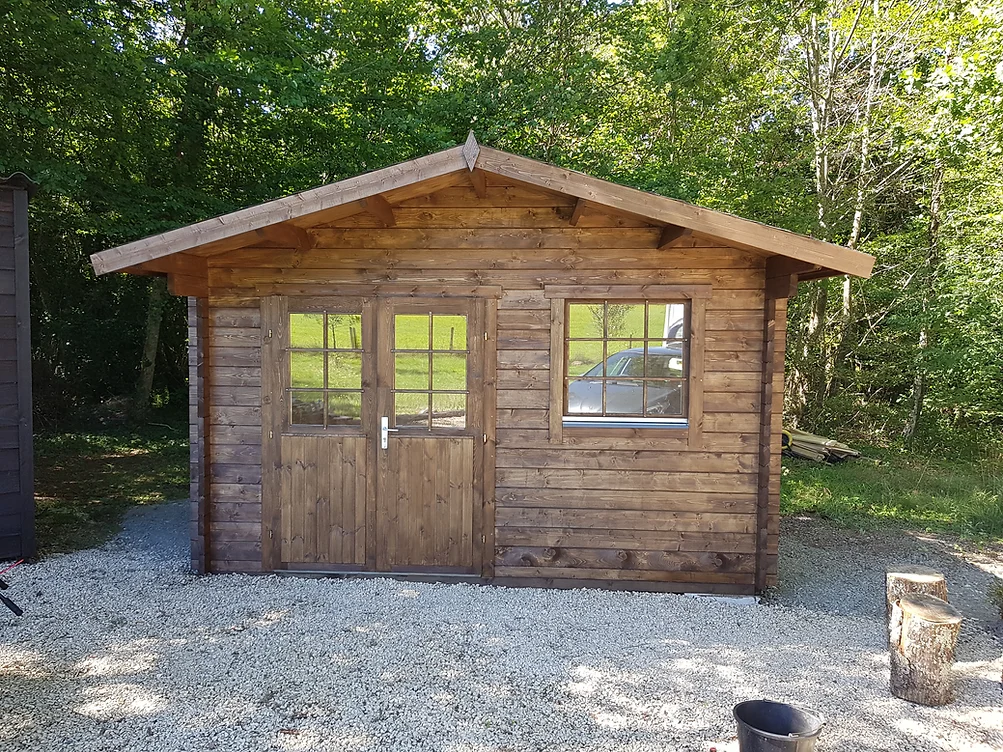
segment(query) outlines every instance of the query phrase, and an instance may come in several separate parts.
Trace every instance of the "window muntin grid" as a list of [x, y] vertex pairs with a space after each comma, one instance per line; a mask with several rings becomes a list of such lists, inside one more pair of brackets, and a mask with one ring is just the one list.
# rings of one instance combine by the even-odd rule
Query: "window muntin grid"
[[431, 430], [440, 429], [462, 429], [466, 427], [468, 388], [467, 358], [469, 351], [467, 336], [467, 316], [459, 314], [430, 313], [394, 314], [393, 378], [392, 391], [396, 427]]
[[568, 422], [596, 421], [614, 423], [618, 421], [669, 422], [679, 423], [687, 418], [690, 326], [690, 305], [688, 301], [572, 300], [566, 302], [564, 416]]
[[290, 345], [287, 351], [289, 409], [288, 418], [290, 425], [329, 428], [361, 425], [362, 403], [362, 366], [364, 351], [362, 344], [362, 312], [323, 311], [312, 313], [289, 313], [289, 333]]

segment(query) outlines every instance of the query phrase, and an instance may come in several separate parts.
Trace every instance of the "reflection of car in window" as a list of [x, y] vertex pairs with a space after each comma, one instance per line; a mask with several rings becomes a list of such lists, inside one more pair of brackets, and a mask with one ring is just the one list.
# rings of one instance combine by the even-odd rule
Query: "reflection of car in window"
[[[647, 398], [645, 402], [643, 385], [645, 354], [644, 348], [640, 347], [623, 350], [609, 356], [606, 361], [606, 397], [605, 414], [612, 415], [657, 416], [682, 416], [684, 411], [682, 381], [651, 381], [650, 379], [685, 379], [682, 346], [648, 348]], [[603, 363], [598, 363], [578, 378], [570, 382], [568, 388], [568, 415], [587, 414], [595, 415], [603, 413]]]

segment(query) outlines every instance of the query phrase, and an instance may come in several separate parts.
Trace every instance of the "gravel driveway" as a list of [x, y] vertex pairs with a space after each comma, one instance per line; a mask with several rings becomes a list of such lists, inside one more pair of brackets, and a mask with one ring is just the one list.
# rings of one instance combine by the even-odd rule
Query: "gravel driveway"
[[[760, 606], [682, 596], [401, 583], [385, 580], [333, 580], [238, 576], [194, 577], [186, 570], [187, 507], [174, 504], [137, 511], [124, 534], [106, 548], [53, 558], [13, 572], [11, 592], [27, 611], [21, 620], [0, 613], [0, 746], [7, 752], [23, 750], [422, 750], [452, 752], [547, 750], [735, 750], [731, 707], [740, 700], [765, 696], [813, 707], [829, 719], [818, 750], [960, 750], [979, 752], [1003, 749], [1000, 645], [989, 631], [984, 592], [1000, 560], [902, 536], [862, 538], [813, 522], [785, 521], [782, 558], [784, 584]], [[885, 562], [932, 561], [946, 568], [953, 598], [969, 616], [958, 651], [958, 701], [941, 710], [914, 706], [889, 696], [880, 580]]]

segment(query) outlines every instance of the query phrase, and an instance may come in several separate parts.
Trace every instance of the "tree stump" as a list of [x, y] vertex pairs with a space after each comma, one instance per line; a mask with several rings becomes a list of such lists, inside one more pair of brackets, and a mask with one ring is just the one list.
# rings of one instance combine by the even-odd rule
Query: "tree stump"
[[886, 617], [890, 622], [893, 604], [908, 593], [925, 593], [936, 597], [944, 601], [948, 601], [948, 596], [946, 580], [943, 574], [936, 570], [928, 567], [908, 565], [889, 570], [886, 574]]
[[892, 612], [890, 642], [891, 671], [890, 688], [893, 695], [911, 702], [933, 706], [946, 705], [953, 700], [952, 671], [956, 644], [963, 616], [955, 608], [939, 598], [924, 593], [912, 593], [902, 597], [893, 605]]

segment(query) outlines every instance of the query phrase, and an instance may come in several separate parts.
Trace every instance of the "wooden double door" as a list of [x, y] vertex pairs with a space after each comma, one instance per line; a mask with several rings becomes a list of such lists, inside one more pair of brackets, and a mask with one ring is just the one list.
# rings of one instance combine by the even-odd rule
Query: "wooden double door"
[[480, 575], [482, 571], [485, 424], [484, 381], [485, 302], [476, 298], [369, 297], [299, 298], [274, 296], [263, 301], [263, 555], [266, 568], [338, 572], [379, 571], [400, 573]]

